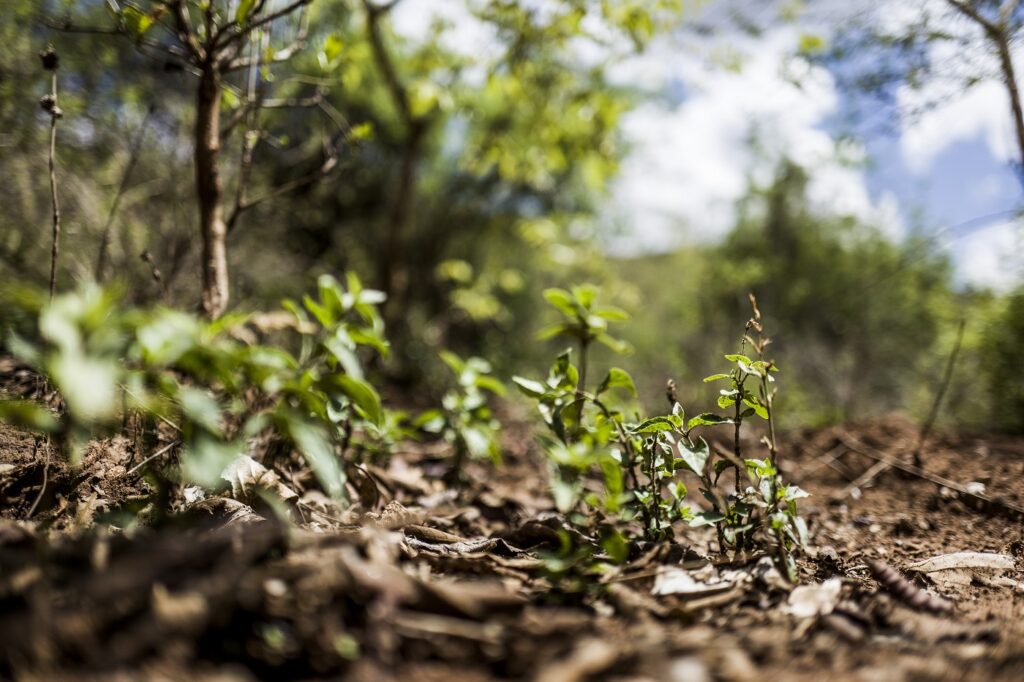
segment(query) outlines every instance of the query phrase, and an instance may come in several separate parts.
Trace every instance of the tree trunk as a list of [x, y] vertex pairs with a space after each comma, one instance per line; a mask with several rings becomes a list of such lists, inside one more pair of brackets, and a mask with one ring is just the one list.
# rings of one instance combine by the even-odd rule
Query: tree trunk
[[215, 61], [211, 58], [203, 67], [198, 92], [195, 131], [195, 159], [196, 185], [200, 211], [200, 228], [202, 239], [202, 308], [211, 319], [219, 318], [226, 310], [229, 298], [229, 280], [226, 250], [226, 228], [223, 205], [223, 188], [219, 167], [220, 133], [221, 75]]
[[1009, 43], [1009, 38], [1004, 30], [998, 36], [994, 36], [1004, 82], [1010, 101], [1019, 156], [1016, 165], [1017, 177], [1024, 185], [1024, 113], [1018, 88]]

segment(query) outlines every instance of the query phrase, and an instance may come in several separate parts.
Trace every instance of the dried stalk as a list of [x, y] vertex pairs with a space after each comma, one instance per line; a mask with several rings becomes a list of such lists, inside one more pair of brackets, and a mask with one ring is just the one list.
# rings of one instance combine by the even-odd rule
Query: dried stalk
[[56, 142], [57, 120], [64, 115], [58, 104], [58, 86], [57, 73], [59, 66], [59, 56], [51, 44], [46, 50], [40, 53], [43, 69], [51, 73], [51, 90], [49, 94], [42, 97], [40, 101], [41, 107], [50, 114], [50, 138], [48, 163], [49, 169], [49, 179], [52, 203], [52, 238], [51, 261], [49, 285], [49, 294], [51, 301], [56, 291], [56, 276], [59, 253], [60, 221], [60, 213], [56, 175]]
[[942, 403], [951, 381], [957, 357], [961, 348], [965, 327], [965, 320], [960, 319], [955, 343], [947, 362], [941, 384], [929, 413], [920, 430], [917, 444], [913, 453], [913, 462], [916, 467], [922, 467], [921, 453], [928, 435], [939, 413]]

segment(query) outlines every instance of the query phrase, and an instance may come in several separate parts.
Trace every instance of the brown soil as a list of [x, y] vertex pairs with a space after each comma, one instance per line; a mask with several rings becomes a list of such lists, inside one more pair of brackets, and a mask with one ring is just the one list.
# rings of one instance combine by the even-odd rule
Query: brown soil
[[[1024, 679], [1024, 580], [1020, 570], [970, 574], [959, 584], [916, 578], [917, 586], [953, 602], [952, 612], [920, 612], [878, 586], [865, 565], [875, 558], [901, 570], [916, 561], [956, 551], [997, 552], [1022, 560], [1024, 527], [1015, 507], [1024, 506], [1024, 439], [936, 435], [923, 450], [925, 472], [969, 487], [979, 495], [966, 495], [895, 468], [881, 470], [854, 489], [849, 486], [885, 456], [907, 464], [917, 438], [913, 425], [896, 418], [787, 436], [786, 475], [813, 494], [802, 506], [814, 547], [800, 559], [801, 581], [810, 585], [841, 578], [840, 600], [831, 613], [798, 619], [787, 608], [790, 590], [753, 558], [708, 568], [702, 558], [714, 541], [708, 531], [683, 531], [678, 545], [638, 546], [627, 566], [585, 580], [557, 579], [545, 569], [565, 527], [548, 500], [543, 466], [531, 451], [529, 428], [514, 422], [507, 434], [507, 462], [499, 471], [473, 466], [467, 486], [457, 496], [440, 482], [448, 453], [436, 446], [411, 446], [385, 467], [368, 467], [352, 479], [377, 489], [374, 505], [340, 511], [306, 489], [303, 475], [282, 469], [280, 479], [302, 494], [292, 509], [297, 523], [282, 524], [252, 499], [211, 498], [165, 518], [146, 505], [155, 491], [130, 468], [143, 459], [126, 439], [93, 443], [79, 468], [70, 468], [31, 435], [0, 428], [0, 677], [30, 680], [243, 680], [256, 679], [459, 680], [530, 679], [546, 682], [569, 680], [1015, 680]], [[680, 564], [700, 575], [746, 570], [749, 580], [702, 595], [652, 595], [656, 573]], [[174, 490], [164, 499], [175, 512], [186, 506]], [[48, 486], [39, 496], [45, 468]]]

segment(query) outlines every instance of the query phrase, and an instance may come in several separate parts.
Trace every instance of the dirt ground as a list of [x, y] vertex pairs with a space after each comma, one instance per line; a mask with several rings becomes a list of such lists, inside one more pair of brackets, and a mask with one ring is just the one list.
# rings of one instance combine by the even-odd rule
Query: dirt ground
[[[559, 574], [559, 530], [575, 534], [553, 510], [528, 427], [513, 424], [506, 435], [506, 465], [498, 470], [476, 465], [460, 493], [441, 484], [447, 454], [438, 446], [411, 445], [385, 466], [350, 471], [354, 487], [373, 488], [366, 508], [339, 509], [316, 493], [301, 474], [282, 466], [273, 479], [300, 494], [283, 505], [295, 522], [280, 522], [263, 498], [242, 486], [222, 498], [155, 490], [135, 468], [144, 457], [126, 438], [94, 443], [77, 470], [55, 460], [46, 443], [10, 427], [0, 431], [0, 677], [22, 680], [475, 680], [526, 679], [548, 682], [597, 679], [697, 682], [716, 680], [1024, 680], [1024, 574], [1024, 439], [938, 434], [923, 449], [923, 473], [909, 464], [918, 433], [913, 425], [896, 417], [786, 435], [783, 448], [785, 474], [813, 495], [801, 502], [814, 547], [799, 559], [802, 587], [792, 590], [761, 556], [708, 561], [714, 538], [705, 530], [681, 529], [676, 545], [636, 545], [629, 563], [598, 575]], [[911, 573], [912, 563], [956, 552], [998, 554], [1000, 564]], [[880, 586], [867, 565], [875, 559], [900, 570], [914, 586]], [[159, 513], [153, 495], [174, 513]]]

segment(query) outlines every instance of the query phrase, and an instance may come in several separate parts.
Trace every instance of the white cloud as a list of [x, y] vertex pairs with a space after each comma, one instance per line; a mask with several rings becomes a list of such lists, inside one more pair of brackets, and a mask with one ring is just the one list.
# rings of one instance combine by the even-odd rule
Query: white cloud
[[422, 40], [428, 36], [434, 20], [441, 20], [448, 26], [441, 36], [445, 48], [463, 56], [484, 58], [496, 56], [496, 49], [499, 45], [496, 31], [492, 25], [477, 19], [470, 10], [471, 5], [467, 1], [459, 0], [411, 0], [398, 3], [390, 13], [393, 29], [400, 35], [413, 41]]
[[958, 261], [958, 275], [961, 280], [978, 286], [989, 287], [997, 291], [1007, 291], [1022, 281], [1024, 260], [1021, 254], [1024, 249], [1024, 224], [1018, 221], [1008, 221], [972, 233], [961, 238], [952, 244], [951, 249]]
[[854, 215], [870, 221], [900, 222], [891, 197], [881, 213], [871, 200], [861, 170], [841, 163], [834, 140], [822, 127], [839, 103], [833, 80], [828, 71], [794, 55], [801, 33], [790, 25], [753, 37], [731, 33], [722, 38], [703, 38], [685, 45], [663, 40], [649, 52], [612, 69], [611, 78], [657, 92], [675, 80], [686, 92], [679, 104], [655, 99], [641, 106], [625, 117], [624, 134], [633, 147], [614, 189], [613, 212], [630, 236], [615, 243], [615, 249], [637, 250], [674, 247], [685, 239], [711, 240], [722, 237], [736, 221], [736, 202], [747, 192], [750, 182], [769, 183], [781, 159], [788, 158], [810, 170], [809, 198], [814, 209], [833, 215]]
[[[1010, 130], [1009, 99], [1002, 85], [993, 81], [987, 81], [974, 87], [966, 94], [946, 100], [924, 112], [912, 122], [904, 121], [900, 143], [903, 156], [909, 168], [919, 175], [927, 174], [938, 156], [956, 142], [981, 138], [996, 159], [1007, 163], [1017, 157]], [[904, 89], [899, 96], [902, 104], [912, 106], [919, 100], [926, 98], [938, 99], [930, 87], [927, 92], [921, 94]]]
[[[935, 74], [920, 87], [901, 86], [896, 94], [901, 113], [901, 150], [908, 167], [919, 175], [927, 174], [936, 158], [956, 142], [983, 139], [991, 154], [1003, 163], [1015, 160], [1018, 154], [1012, 139], [1009, 99], [999, 77], [999, 63], [985, 35], [978, 25], [951, 8], [945, 0], [918, 0], [896, 4], [895, 12], [890, 2], [874, 11], [874, 20], [886, 31], [898, 35], [924, 19], [932, 29], [953, 36], [957, 39], [931, 41], [927, 47], [929, 60], [935, 67]], [[966, 90], [964, 83], [980, 77], [987, 78]], [[1020, 53], [1017, 49], [1014, 59], [1019, 62]]]

